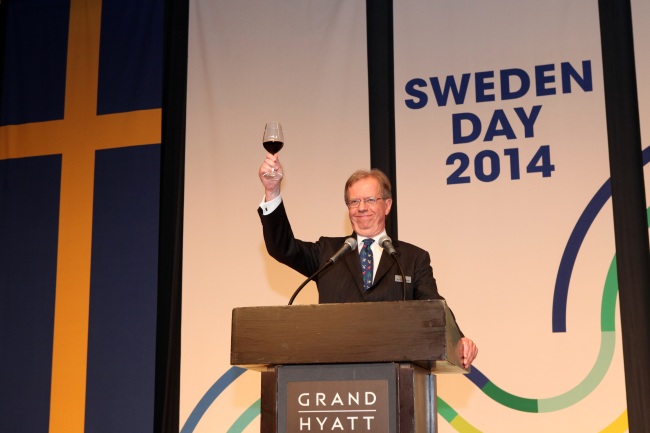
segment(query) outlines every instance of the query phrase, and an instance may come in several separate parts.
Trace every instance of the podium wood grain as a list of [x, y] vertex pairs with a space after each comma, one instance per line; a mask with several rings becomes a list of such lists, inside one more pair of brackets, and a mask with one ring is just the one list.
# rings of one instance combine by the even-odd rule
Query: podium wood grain
[[410, 362], [435, 373], [465, 373], [458, 360], [456, 346], [460, 338], [459, 332], [445, 301], [438, 300], [329, 304], [234, 308], [232, 316], [231, 364], [251, 369], [262, 370], [277, 365], [388, 362]]

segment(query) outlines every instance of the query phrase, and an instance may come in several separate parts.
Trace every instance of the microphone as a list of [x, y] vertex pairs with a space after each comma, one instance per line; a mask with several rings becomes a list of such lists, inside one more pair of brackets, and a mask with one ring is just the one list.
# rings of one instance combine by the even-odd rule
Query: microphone
[[347, 252], [353, 250], [357, 247], [357, 241], [354, 237], [350, 237], [345, 240], [343, 245], [333, 256], [329, 258], [325, 264], [320, 267], [317, 271], [303, 282], [294, 293], [290, 299], [288, 305], [292, 305], [294, 300], [298, 294], [304, 287], [308, 282], [312, 280], [323, 271], [334, 263]]
[[397, 253], [393, 245], [390, 237], [384, 235], [378, 241], [380, 246], [388, 252], [395, 261], [398, 267], [401, 274], [403, 287], [402, 290], [403, 298], [404, 302], [406, 299], [406, 295], [407, 291], [406, 286], [406, 277], [401, 265], [397, 257]]
[[379, 239], [379, 244], [382, 248], [387, 250], [391, 256], [396, 256], [396, 251], [393, 245], [392, 244], [391, 238], [385, 235]]
[[355, 249], [357, 246], [357, 241], [354, 237], [349, 237], [344, 241], [344, 245], [329, 259], [328, 258], [328, 262], [334, 263], [335, 262], [343, 255], [348, 251]]

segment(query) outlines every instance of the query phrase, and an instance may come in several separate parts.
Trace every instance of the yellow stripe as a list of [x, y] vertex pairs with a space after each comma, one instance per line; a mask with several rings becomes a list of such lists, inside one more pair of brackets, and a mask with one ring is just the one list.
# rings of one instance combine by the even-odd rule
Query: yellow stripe
[[625, 410], [617, 419], [599, 433], [622, 433], [628, 431], [629, 427], [628, 425], [627, 410]]
[[480, 433], [482, 432], [470, 424], [458, 414], [450, 423], [453, 428], [459, 432], [464, 433]]
[[73, 126], [64, 130], [71, 134], [65, 137], [62, 165], [61, 194], [57, 278], [53, 350], [50, 416], [50, 433], [84, 432], [90, 278], [94, 165], [94, 151], [88, 127], [80, 127], [86, 120], [90, 120], [96, 111], [96, 103], [101, 15], [101, 1], [85, 0], [71, 0], [66, 85], [65, 125]]
[[93, 180], [94, 152], [91, 148], [88, 152], [67, 153], [63, 155], [57, 277], [52, 373], [50, 417], [50, 433], [84, 432], [85, 400], [90, 282], [90, 268], [92, 228]]
[[99, 63], [99, 54], [102, 0], [72, 0], [70, 8], [70, 18], [68, 42], [68, 53], [67, 66], [65, 120], [80, 120], [92, 118], [96, 113]]
[[61, 182], [61, 207], [59, 217], [59, 242], [56, 290], [56, 306], [54, 318], [54, 343], [52, 361], [52, 382], [50, 412], [50, 433], [83, 432], [85, 419], [87, 355], [88, 343], [88, 314], [90, 298], [90, 254], [92, 239], [92, 208], [95, 153], [86, 137], [80, 137], [87, 128], [80, 128], [85, 114], [94, 112], [92, 104], [96, 105], [99, 52], [99, 32], [101, 21], [101, 1], [88, 1], [72, 0], [70, 4], [70, 26], [68, 34], [68, 53], [65, 106], [65, 125], [73, 125], [64, 145], [69, 152], [63, 151]]

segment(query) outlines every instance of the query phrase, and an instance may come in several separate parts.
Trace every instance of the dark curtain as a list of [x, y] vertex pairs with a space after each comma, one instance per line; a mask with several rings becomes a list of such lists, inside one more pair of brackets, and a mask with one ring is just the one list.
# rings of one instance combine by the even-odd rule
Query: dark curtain
[[180, 378], [181, 340], [183, 221], [185, 140], [189, 4], [189, 0], [167, 0], [165, 4], [164, 37], [164, 50], [161, 173], [159, 276], [159, 292], [157, 338], [155, 419], [154, 432], [175, 433], [179, 431]]
[[629, 432], [634, 433], [650, 432], [650, 372], [650, 260], [641, 139], [636, 80], [631, 9], [629, 0], [599, 0], [599, 7], [605, 88], [605, 96], [611, 179], [620, 309], [628, 412]]

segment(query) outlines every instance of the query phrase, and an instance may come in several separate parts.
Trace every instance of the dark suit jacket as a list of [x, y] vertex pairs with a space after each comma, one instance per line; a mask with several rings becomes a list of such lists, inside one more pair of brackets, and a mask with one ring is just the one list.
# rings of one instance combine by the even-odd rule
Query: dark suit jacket
[[[381, 257], [373, 285], [367, 292], [363, 290], [358, 250], [356, 249], [347, 253], [317, 277], [316, 281], [318, 289], [320, 303], [370, 302], [375, 301], [398, 301], [403, 299], [403, 285], [399, 268], [392, 257], [384, 250]], [[268, 252], [272, 257], [307, 277], [311, 276], [343, 246], [345, 237], [321, 237], [317, 242], [306, 242], [296, 239], [293, 233], [283, 203], [276, 210], [266, 216], [258, 209], [262, 224], [265, 243]], [[406, 299], [443, 299], [438, 292], [430, 263], [430, 256], [425, 250], [404, 242], [393, 242], [398, 258], [406, 276]]]

